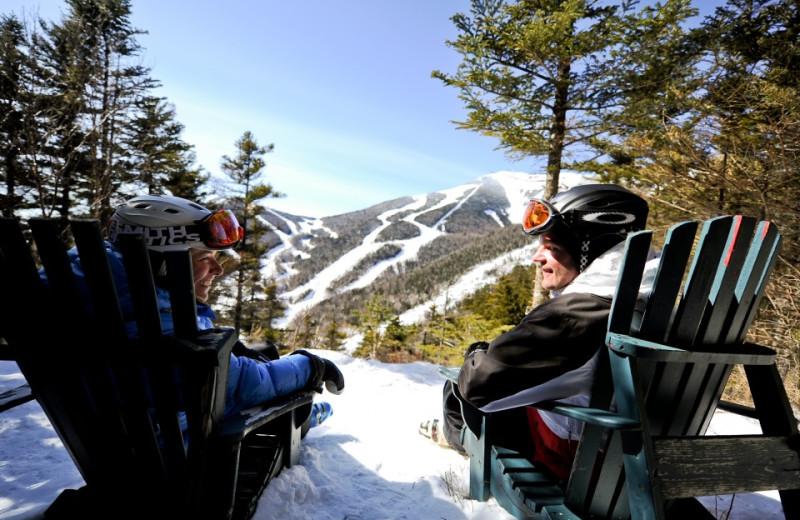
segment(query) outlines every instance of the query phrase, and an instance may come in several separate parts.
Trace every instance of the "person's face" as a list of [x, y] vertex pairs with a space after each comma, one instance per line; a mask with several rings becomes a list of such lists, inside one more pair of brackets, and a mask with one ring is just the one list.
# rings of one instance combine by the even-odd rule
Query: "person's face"
[[535, 253], [532, 260], [539, 265], [542, 275], [542, 288], [549, 290], [559, 290], [563, 288], [567, 285], [579, 274], [579, 270], [574, 260], [560, 244], [547, 236], [542, 236], [539, 247]]
[[225, 272], [217, 259], [217, 251], [212, 251], [197, 249], [192, 249], [191, 253], [195, 293], [196, 299], [201, 302], [205, 302], [208, 300], [210, 288], [214, 278]]

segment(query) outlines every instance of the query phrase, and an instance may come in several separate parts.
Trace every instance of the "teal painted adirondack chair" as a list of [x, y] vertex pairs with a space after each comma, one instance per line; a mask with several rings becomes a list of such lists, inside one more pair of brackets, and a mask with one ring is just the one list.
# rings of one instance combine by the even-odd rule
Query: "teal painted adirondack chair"
[[[800, 440], [796, 421], [776, 366], [774, 350], [743, 341], [756, 313], [782, 242], [776, 226], [749, 218], [727, 216], [705, 221], [695, 247], [696, 222], [684, 222], [671, 227], [666, 238], [656, 279], [643, 315], [633, 312], [652, 236], [649, 230], [628, 237], [625, 259], [609, 321], [607, 348], [599, 366], [590, 407], [583, 408], [552, 403], [537, 403], [533, 406], [581, 419], [585, 424], [567, 487], [561, 488], [547, 474], [516, 453], [492, 445], [492, 416], [484, 414], [480, 431], [465, 430], [464, 439], [470, 460], [470, 494], [474, 499], [486, 500], [491, 496], [518, 519], [627, 519], [702, 518], [710, 515], [693, 497], [779, 489], [786, 519], [800, 518]], [[704, 436], [716, 408], [723, 407], [759, 419], [762, 435]], [[735, 365], [743, 365], [754, 402], [754, 409], [726, 405], [720, 398]], [[442, 374], [455, 381], [457, 369], [442, 369]]]
[[[300, 427], [310, 411], [313, 392], [303, 392], [227, 417], [223, 416], [229, 356], [236, 339], [235, 331], [228, 327], [197, 332], [195, 296], [189, 252], [167, 253], [172, 285], [170, 289], [175, 336], [163, 336], [152, 275], [142, 237], [124, 237], [123, 252], [140, 338], [129, 340], [97, 220], [83, 220], [70, 222], [88, 284], [88, 294], [81, 294], [69, 264], [57, 220], [33, 219], [29, 222], [36, 248], [30, 248], [17, 219], [1, 218], [0, 223], [0, 283], [4, 296], [0, 301], [0, 359], [16, 360], [31, 392], [15, 392], [16, 403], [32, 395], [39, 402], [87, 484], [80, 492], [65, 489], [45, 518], [112, 518], [249, 519], [265, 486], [280, 470], [299, 461]], [[44, 265], [51, 287], [44, 287], [37, 271], [37, 258]], [[94, 312], [87, 313], [87, 300]]]

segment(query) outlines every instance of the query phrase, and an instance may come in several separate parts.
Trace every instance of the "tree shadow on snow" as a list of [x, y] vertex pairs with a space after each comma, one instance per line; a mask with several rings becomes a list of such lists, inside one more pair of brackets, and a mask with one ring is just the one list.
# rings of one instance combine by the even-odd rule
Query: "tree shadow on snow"
[[32, 401], [3, 412], [0, 418], [0, 518], [6, 520], [39, 519], [64, 488], [78, 488], [84, 485], [84, 480], [37, 402]]

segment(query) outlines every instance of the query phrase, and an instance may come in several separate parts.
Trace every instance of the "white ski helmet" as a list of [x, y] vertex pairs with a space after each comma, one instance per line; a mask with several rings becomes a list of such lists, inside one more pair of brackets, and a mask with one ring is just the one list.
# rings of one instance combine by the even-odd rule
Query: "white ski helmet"
[[135, 197], [117, 207], [108, 222], [107, 230], [109, 241], [117, 246], [119, 236], [123, 234], [140, 234], [146, 237], [147, 248], [152, 251], [160, 252], [193, 248], [212, 250], [228, 249], [233, 247], [243, 238], [243, 230], [232, 211], [226, 209], [213, 212], [201, 205], [183, 198], [163, 195], [146, 195]]

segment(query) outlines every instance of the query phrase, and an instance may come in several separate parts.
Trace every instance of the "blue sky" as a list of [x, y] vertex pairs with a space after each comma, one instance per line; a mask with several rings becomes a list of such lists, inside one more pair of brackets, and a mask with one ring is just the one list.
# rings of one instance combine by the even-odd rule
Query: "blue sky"
[[[219, 163], [223, 155], [235, 155], [235, 141], [248, 129], [262, 145], [274, 143], [275, 151], [267, 155], [264, 180], [287, 197], [269, 200], [268, 205], [297, 215], [326, 216], [362, 209], [393, 198], [446, 189], [501, 170], [532, 172], [544, 171], [534, 159], [514, 162], [496, 148], [497, 140], [456, 128], [452, 121], [467, 117], [457, 91], [430, 77], [432, 69], [454, 72], [461, 58], [443, 42], [457, 37], [450, 16], [469, 10], [470, 0], [346, 0], [335, 2], [316, 0], [275, 1], [133, 0], [132, 26], [150, 33], [137, 38], [143, 49], [142, 62], [163, 85], [157, 92], [175, 105], [178, 120], [185, 125], [183, 139], [195, 147], [199, 164], [212, 173], [221, 174]], [[0, 12], [22, 14], [37, 11], [45, 20], [58, 21], [66, 7], [64, 0], [6, 0]]]

